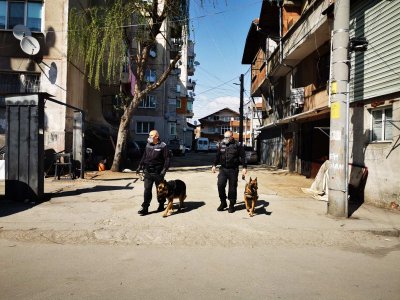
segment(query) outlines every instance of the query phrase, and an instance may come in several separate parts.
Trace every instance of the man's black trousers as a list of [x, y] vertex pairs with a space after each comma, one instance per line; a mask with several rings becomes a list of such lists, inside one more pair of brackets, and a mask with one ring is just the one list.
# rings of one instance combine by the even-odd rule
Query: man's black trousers
[[[233, 202], [236, 203], [237, 197], [237, 193], [238, 177], [239, 169], [237, 168], [226, 168], [220, 167], [218, 177], [218, 189], [219, 197], [221, 201], [226, 201], [226, 199], [228, 199]], [[226, 196], [226, 192], [225, 190], [227, 183], [228, 181], [228, 197]]]
[[[150, 204], [152, 197], [152, 191], [153, 183], [155, 183], [157, 187], [163, 178], [163, 176], [157, 173], [150, 173], [146, 171], [144, 173], [144, 200], [142, 206], [142, 207], [147, 208], [151, 205]], [[164, 204], [166, 200], [165, 198], [158, 199], [159, 204]]]

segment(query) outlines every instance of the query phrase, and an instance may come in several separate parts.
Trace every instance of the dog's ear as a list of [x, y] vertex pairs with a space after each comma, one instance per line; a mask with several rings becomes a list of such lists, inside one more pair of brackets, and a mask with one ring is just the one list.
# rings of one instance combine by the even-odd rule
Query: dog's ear
[[257, 182], [257, 177], [253, 180]]
[[251, 176], [249, 179], [249, 182], [253, 181], [252, 180]]

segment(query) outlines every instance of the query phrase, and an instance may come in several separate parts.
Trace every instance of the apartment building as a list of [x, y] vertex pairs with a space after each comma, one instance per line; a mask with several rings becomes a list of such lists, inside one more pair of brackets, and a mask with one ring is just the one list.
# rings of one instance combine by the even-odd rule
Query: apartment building
[[[251, 23], [244, 50], [242, 63], [252, 65], [251, 95], [262, 97], [265, 116], [257, 141], [260, 151], [260, 158], [262, 163], [279, 167], [311, 177], [315, 176], [323, 162], [329, 158], [330, 120], [329, 85], [331, 65], [331, 34], [333, 27], [335, 1], [323, 0], [313, 1], [263, 1], [260, 16]], [[397, 15], [400, 3], [395, 1], [351, 1], [350, 38], [365, 38], [368, 42], [368, 50], [364, 52], [350, 51], [351, 78], [349, 99], [350, 103], [350, 185], [359, 184], [361, 176], [365, 183], [365, 200], [383, 206], [400, 199], [398, 168], [400, 161], [394, 153], [399, 151], [398, 147], [399, 93], [400, 55], [397, 50], [400, 43], [400, 34], [396, 29], [399, 25], [400, 19]]]
[[[6, 1], [0, 1], [0, 121], [0, 130], [3, 135], [6, 124], [4, 96], [10, 94], [45, 92], [52, 95], [61, 102], [79, 106], [81, 98], [68, 98], [67, 93], [70, 87], [67, 74], [68, 70], [66, 33], [69, 7], [66, 1], [59, 0], [51, 1]], [[45, 146], [60, 151], [65, 149], [65, 140], [72, 135], [71, 124], [66, 107], [52, 103], [46, 103], [45, 116]], [[23, 25], [27, 27], [35, 39], [39, 41], [40, 49], [39, 53], [34, 56], [24, 53], [20, 45], [20, 40], [13, 35], [13, 29], [15, 25]]]
[[[202, 118], [199, 121], [201, 125], [198, 128], [196, 137], [206, 137], [211, 141], [220, 142], [223, 138], [224, 132], [228, 130], [233, 131], [233, 137], [239, 142], [239, 135], [240, 115], [239, 113], [228, 108], [224, 108]], [[250, 146], [251, 133], [250, 129], [251, 125], [250, 119], [244, 119], [243, 124], [243, 142]]]
[[[146, 141], [150, 130], [157, 129], [159, 132], [163, 141], [167, 143], [171, 140], [178, 139], [182, 145], [190, 145], [193, 137], [193, 129], [187, 125], [187, 119], [193, 117], [193, 107], [195, 82], [189, 77], [194, 75], [195, 70], [194, 59], [195, 55], [194, 48], [194, 44], [189, 35], [188, 24], [184, 24], [180, 21], [167, 19], [163, 24], [161, 28], [161, 32], [156, 38], [156, 44], [150, 52], [146, 73], [146, 80], [149, 84], [156, 82], [167, 68], [173, 58], [180, 52], [181, 58], [164, 83], [158, 88], [150, 92], [141, 102], [135, 112], [130, 124], [130, 139], [142, 143]], [[119, 86], [111, 87], [104, 86], [102, 89], [103, 93], [102, 100], [103, 111], [108, 122], [117, 126], [120, 115], [115, 109], [115, 104], [118, 103]], [[129, 90], [130, 83], [127, 80], [126, 86]], [[132, 49], [133, 54], [136, 49]]]

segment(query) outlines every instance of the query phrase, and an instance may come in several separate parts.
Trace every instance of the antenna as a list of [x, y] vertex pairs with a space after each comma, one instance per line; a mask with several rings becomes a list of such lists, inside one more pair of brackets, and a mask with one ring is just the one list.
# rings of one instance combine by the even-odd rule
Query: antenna
[[14, 37], [18, 39], [18, 40], [22, 40], [23, 38], [27, 36], [31, 36], [31, 32], [30, 29], [23, 25], [19, 24], [13, 27], [13, 33]]
[[23, 51], [24, 52], [29, 55], [35, 55], [39, 52], [40, 48], [40, 45], [37, 39], [31, 36], [26, 36], [21, 39], [20, 46]]

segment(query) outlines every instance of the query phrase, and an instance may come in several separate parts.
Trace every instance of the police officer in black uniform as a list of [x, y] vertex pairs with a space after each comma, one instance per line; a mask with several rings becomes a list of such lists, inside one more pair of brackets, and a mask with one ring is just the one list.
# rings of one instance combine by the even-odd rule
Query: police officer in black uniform
[[[218, 176], [218, 192], [221, 203], [217, 210], [218, 211], [223, 211], [227, 206], [226, 198], [230, 201], [228, 212], [232, 214], [235, 210], [234, 205], [237, 199], [237, 190], [239, 169], [239, 165], [243, 164], [242, 176], [245, 176], [247, 172], [247, 166], [245, 158], [245, 152], [242, 146], [236, 142], [231, 131], [226, 131], [224, 134], [224, 139], [218, 148], [215, 160], [212, 167], [212, 172], [215, 173], [216, 167], [219, 163], [221, 165]], [[227, 198], [225, 190], [227, 183], [229, 180], [228, 196]]]
[[[169, 153], [167, 145], [159, 140], [159, 134], [156, 130], [152, 130], [149, 134], [146, 147], [138, 168], [136, 171], [137, 175], [142, 168], [144, 171], [144, 200], [142, 205], [142, 209], [137, 212], [141, 215], [147, 215], [150, 204], [152, 197], [152, 188], [154, 182], [158, 187], [158, 185], [164, 177], [169, 167], [170, 160], [169, 157]], [[160, 212], [164, 210], [164, 204], [167, 199], [158, 199], [159, 203], [157, 211]]]

